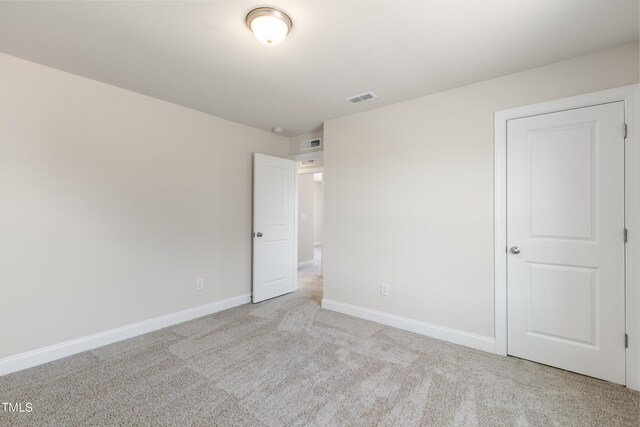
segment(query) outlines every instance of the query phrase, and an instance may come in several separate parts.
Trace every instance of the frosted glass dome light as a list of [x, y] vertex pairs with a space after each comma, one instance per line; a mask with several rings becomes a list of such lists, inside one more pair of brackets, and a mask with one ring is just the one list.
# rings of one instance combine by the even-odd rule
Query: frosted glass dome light
[[293, 24], [291, 18], [283, 12], [272, 8], [262, 7], [253, 10], [246, 16], [246, 23], [253, 33], [256, 38], [262, 43], [268, 45], [275, 45], [281, 43], [286, 37], [291, 30]]

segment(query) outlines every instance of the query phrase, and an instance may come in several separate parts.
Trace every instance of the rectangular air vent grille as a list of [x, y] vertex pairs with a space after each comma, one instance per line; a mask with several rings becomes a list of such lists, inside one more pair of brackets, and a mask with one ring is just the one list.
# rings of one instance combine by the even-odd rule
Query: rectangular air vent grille
[[317, 139], [309, 140], [301, 142], [301, 150], [304, 151], [310, 150], [321, 147], [321, 139]]
[[354, 96], [346, 98], [346, 102], [347, 101], [351, 103], [357, 103], [368, 100], [378, 98], [376, 97], [378, 96], [371, 92], [368, 92]]

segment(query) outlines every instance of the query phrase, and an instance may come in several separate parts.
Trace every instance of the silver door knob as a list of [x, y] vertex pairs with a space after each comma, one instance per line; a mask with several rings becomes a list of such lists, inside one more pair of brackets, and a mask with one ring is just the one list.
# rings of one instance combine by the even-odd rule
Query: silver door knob
[[263, 233], [259, 232], [255, 235], [257, 235], [257, 237], [262, 237], [263, 235]]
[[514, 246], [510, 248], [510, 252], [514, 254], [519, 254], [520, 252], [520, 250], [518, 246]]

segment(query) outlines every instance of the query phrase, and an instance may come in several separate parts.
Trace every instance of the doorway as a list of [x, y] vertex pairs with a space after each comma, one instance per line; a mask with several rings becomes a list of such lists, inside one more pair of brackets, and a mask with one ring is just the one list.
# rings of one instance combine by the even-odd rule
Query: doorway
[[627, 232], [639, 224], [637, 175], [640, 162], [636, 137], [627, 134], [627, 127], [635, 121], [634, 110], [638, 89], [636, 85], [495, 113], [495, 185], [496, 221], [495, 234], [496, 353], [511, 355], [622, 384], [635, 389], [640, 388], [640, 376], [637, 369], [640, 346], [631, 340], [638, 337], [638, 300], [629, 296], [638, 295], [638, 245], [629, 245]]
[[322, 296], [322, 235], [323, 223], [322, 219], [323, 207], [323, 168], [317, 161], [310, 165], [301, 162], [298, 166], [298, 264], [298, 288], [311, 292], [314, 300], [317, 296], [319, 302]]

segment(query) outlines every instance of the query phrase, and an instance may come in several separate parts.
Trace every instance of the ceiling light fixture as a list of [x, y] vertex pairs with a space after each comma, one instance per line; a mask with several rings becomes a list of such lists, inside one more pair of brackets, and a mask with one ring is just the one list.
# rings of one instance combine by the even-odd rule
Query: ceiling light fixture
[[290, 17], [285, 13], [276, 9], [268, 7], [262, 7], [251, 10], [247, 15], [246, 20], [247, 27], [253, 32], [255, 36], [261, 43], [269, 45], [275, 45], [281, 43], [292, 29], [293, 23]]

